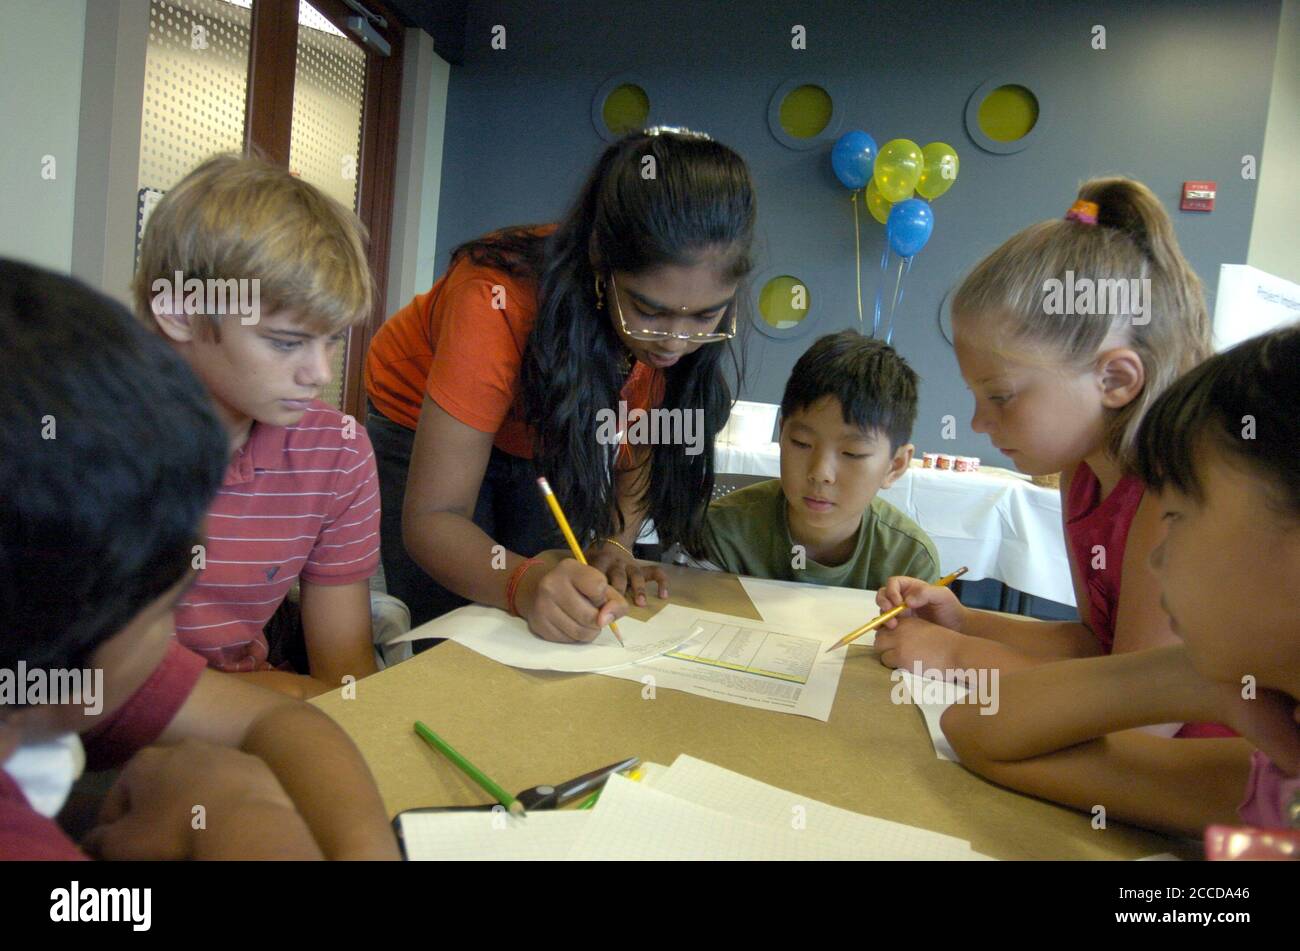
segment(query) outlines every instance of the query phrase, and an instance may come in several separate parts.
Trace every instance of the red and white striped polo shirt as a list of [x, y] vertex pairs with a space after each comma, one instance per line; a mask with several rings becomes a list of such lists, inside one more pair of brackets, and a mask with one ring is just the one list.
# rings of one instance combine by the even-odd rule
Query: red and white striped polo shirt
[[270, 669], [264, 627], [297, 578], [313, 584], [346, 584], [368, 579], [378, 567], [379, 555], [380, 500], [374, 455], [365, 428], [352, 424], [345, 429], [345, 417], [337, 410], [315, 400], [298, 424], [284, 428], [254, 423], [247, 441], [232, 459], [206, 523], [206, 565], [176, 610], [176, 635], [183, 645], [206, 659], [210, 667], [233, 673]]

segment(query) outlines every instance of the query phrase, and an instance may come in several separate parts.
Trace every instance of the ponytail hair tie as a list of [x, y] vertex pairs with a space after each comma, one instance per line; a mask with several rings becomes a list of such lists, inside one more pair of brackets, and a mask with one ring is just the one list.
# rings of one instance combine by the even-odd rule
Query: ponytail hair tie
[[1081, 200], [1076, 200], [1065, 215], [1065, 219], [1078, 221], [1086, 225], [1096, 225], [1098, 220], [1099, 206], [1096, 202]]

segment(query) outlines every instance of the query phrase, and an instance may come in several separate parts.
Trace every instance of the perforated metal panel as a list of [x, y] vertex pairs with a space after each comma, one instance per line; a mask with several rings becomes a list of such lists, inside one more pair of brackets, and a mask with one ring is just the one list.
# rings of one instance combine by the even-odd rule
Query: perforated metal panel
[[[356, 209], [357, 180], [366, 66], [365, 51], [344, 36], [305, 0], [300, 5], [290, 152], [290, 169], [347, 207]], [[341, 407], [342, 374], [346, 359], [346, 347], [339, 347], [332, 384], [320, 398]]]
[[238, 151], [243, 149], [250, 36], [251, 2], [237, 4], [216, 0], [151, 0], [150, 27], [146, 56], [139, 178], [139, 188], [168, 189], [200, 162], [217, 152]]

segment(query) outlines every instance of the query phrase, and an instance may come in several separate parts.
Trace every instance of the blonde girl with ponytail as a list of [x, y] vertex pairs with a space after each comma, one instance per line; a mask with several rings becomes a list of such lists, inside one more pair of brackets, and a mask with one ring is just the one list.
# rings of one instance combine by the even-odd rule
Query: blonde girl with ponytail
[[[1058, 660], [1138, 650], [1177, 642], [1145, 564], [1159, 533], [1159, 514], [1133, 469], [1134, 438], [1148, 408], [1174, 380], [1210, 355], [1210, 324], [1200, 281], [1182, 254], [1168, 214], [1147, 185], [1116, 176], [1086, 181], [1065, 217], [1037, 223], [1016, 234], [978, 264], [956, 291], [952, 305], [955, 349], [963, 377], [976, 399], [972, 425], [1028, 475], [1059, 473], [1064, 527], [1080, 621], [1047, 622], [962, 607], [950, 590], [905, 577], [892, 578], [877, 596], [883, 611], [906, 601], [911, 609], [877, 636], [876, 646], [885, 664], [910, 670], [916, 661], [937, 669], [999, 668], [1005, 673]], [[1214, 724], [1182, 724], [1178, 735], [1232, 735]]]

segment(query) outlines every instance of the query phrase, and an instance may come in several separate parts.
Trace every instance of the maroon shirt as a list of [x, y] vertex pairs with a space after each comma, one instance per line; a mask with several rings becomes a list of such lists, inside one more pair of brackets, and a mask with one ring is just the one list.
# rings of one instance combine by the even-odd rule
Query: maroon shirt
[[[1144, 485], [1134, 475], [1124, 475], [1104, 501], [1100, 496], [1100, 482], [1086, 462], [1081, 462], [1075, 470], [1066, 502], [1066, 538], [1081, 576], [1087, 597], [1092, 630], [1105, 654], [1110, 654], [1113, 648], [1126, 541], [1130, 526], [1144, 494]], [[1093, 568], [1094, 546], [1103, 546], [1105, 568]]]
[[[1092, 630], [1105, 654], [1112, 654], [1118, 614], [1122, 573], [1128, 532], [1144, 495], [1145, 487], [1134, 475], [1124, 475], [1106, 498], [1101, 500], [1100, 482], [1086, 462], [1081, 462], [1075, 470], [1066, 502], [1066, 538], [1087, 593]], [[1231, 729], [1216, 723], [1185, 723], [1176, 735], [1180, 738], [1221, 738], [1238, 736]], [[1105, 553], [1104, 568], [1093, 568], [1093, 548], [1101, 544]]]
[[[204, 660], [172, 641], [162, 661], [141, 687], [109, 718], [83, 736], [89, 770], [99, 770], [120, 766], [141, 749], [155, 742], [186, 701], [206, 666]], [[12, 777], [0, 768], [0, 860], [71, 860], [87, 858], [56, 823], [33, 809]]]

